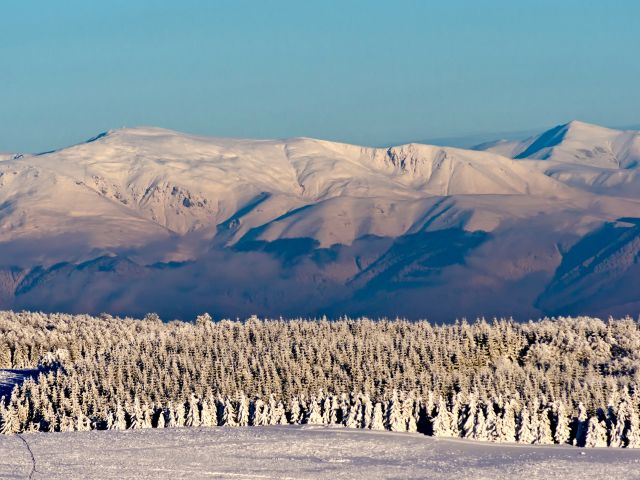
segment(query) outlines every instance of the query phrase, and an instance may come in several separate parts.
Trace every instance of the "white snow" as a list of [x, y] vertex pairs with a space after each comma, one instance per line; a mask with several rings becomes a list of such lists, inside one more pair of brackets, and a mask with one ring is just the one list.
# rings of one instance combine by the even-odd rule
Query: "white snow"
[[23, 434], [19, 436], [0, 436], [0, 478], [27, 478], [34, 468], [31, 452], [35, 461], [35, 470], [31, 478], [54, 479], [83, 478], [118, 479], [129, 478], [177, 478], [356, 479], [391, 478], [416, 479], [549, 479], [560, 478], [564, 480], [613, 478], [617, 480], [638, 478], [640, 467], [640, 451], [619, 449], [583, 449], [556, 446], [540, 447], [489, 443], [428, 437], [418, 434], [354, 430], [344, 428], [273, 426], [274, 427], [188, 428], [153, 430]]
[[13, 159], [16, 155], [17, 154], [6, 152], [0, 152], [0, 162]]
[[[44, 155], [27, 157], [5, 162], [1, 167], [0, 200], [12, 202], [16, 211], [3, 220], [0, 236], [27, 234], [35, 228], [49, 232], [66, 232], [74, 228], [89, 232], [104, 242], [114, 236], [107, 233], [118, 223], [121, 231], [136, 235], [137, 225], [158, 235], [167, 230], [183, 234], [192, 230], [213, 228], [262, 195], [267, 194], [258, 211], [252, 213], [241, 233], [299, 207], [338, 197], [407, 201], [443, 195], [530, 194], [555, 197], [567, 191], [562, 185], [517, 162], [493, 154], [421, 145], [410, 145], [389, 149], [375, 149], [303, 138], [266, 141], [201, 138], [153, 128], [115, 130], [96, 140]], [[96, 215], [105, 220], [106, 226], [86, 225]], [[15, 219], [18, 211], [29, 221], [18, 224]]]
[[[506, 218], [528, 216], [527, 211], [556, 213], [559, 205], [571, 205], [600, 217], [601, 207], [589, 194], [569, 187], [546, 174], [536, 165], [485, 152], [415, 144], [379, 149], [304, 138], [280, 140], [251, 140], [198, 137], [162, 129], [145, 127], [115, 130], [78, 145], [45, 154], [25, 156], [0, 162], [0, 205], [4, 205], [0, 223], [0, 241], [55, 239], [43, 246], [41, 264], [70, 259], [68, 255], [46, 253], [73, 233], [77, 260], [111, 252], [120, 247], [133, 247], [166, 241], [197, 230], [209, 239], [218, 233], [217, 226], [231, 221], [227, 243], [233, 244], [254, 228], [260, 228], [254, 239], [271, 241], [280, 238], [311, 237], [322, 245], [347, 244], [364, 235], [398, 236], [419, 228], [435, 199], [446, 197], [455, 200], [439, 223], [492, 231]], [[621, 203], [615, 206], [614, 218], [628, 215], [638, 206]], [[511, 208], [511, 197], [525, 196], [530, 209]], [[197, 257], [195, 252], [176, 252], [175, 256], [163, 260], [182, 260]], [[597, 180], [602, 184], [635, 181], [613, 177]], [[567, 180], [565, 170], [551, 176], [573, 185], [581, 182]], [[575, 176], [592, 175], [591, 170], [582, 168]], [[456, 204], [466, 198], [471, 199], [462, 206]], [[569, 142], [568, 149], [580, 146]]]
[[502, 141], [492, 142], [477, 146], [477, 149], [522, 160], [527, 166], [569, 185], [601, 194], [632, 197], [640, 197], [640, 132], [631, 130], [625, 131], [606, 128], [578, 121], [572, 121], [522, 141]]
[[[450, 267], [441, 284], [450, 292], [471, 280], [477, 295], [456, 316], [482, 313], [536, 316], [557, 310], [538, 310], [536, 302], [562, 258], [561, 254], [583, 236], [623, 217], [637, 217], [640, 210], [640, 148], [638, 132], [623, 132], [572, 121], [523, 142], [499, 142], [480, 151], [415, 144], [386, 148], [372, 148], [306, 138], [262, 140], [199, 137], [147, 126], [109, 131], [87, 142], [41, 155], [0, 156], [0, 304], [5, 307], [55, 310], [141, 312], [131, 310], [146, 294], [110, 291], [108, 275], [98, 275], [89, 268], [80, 284], [93, 292], [72, 293], [69, 300], [61, 287], [38, 274], [66, 262], [70, 268], [105, 257], [134, 262], [129, 266], [142, 275], [163, 276], [170, 285], [173, 273], [143, 272], [144, 266], [165, 262], [200, 263], [213, 252], [227, 258], [234, 249], [254, 252], [266, 247], [263, 242], [298, 239], [312, 251], [339, 245], [356, 248], [374, 261], [374, 239], [401, 240], [406, 234], [421, 234], [448, 229], [489, 232], [488, 238], [506, 242], [500, 249], [488, 246], [479, 264], [470, 258], [461, 271]], [[365, 261], [349, 258], [355, 250], [333, 262], [307, 263], [296, 278], [311, 282], [321, 301], [311, 310], [348, 308], [334, 292], [348, 293], [347, 283], [356, 278]], [[257, 294], [241, 295], [251, 311], [267, 311], [271, 314], [297, 314], [274, 303], [282, 294], [269, 295], [269, 302], [257, 300]], [[513, 299], [512, 287], [526, 294], [515, 306], [528, 305], [523, 312], [505, 304], [502, 311], [483, 300], [499, 293]], [[632, 292], [615, 303], [616, 311], [601, 308], [576, 312], [602, 315], [636, 313], [625, 305], [636, 300]], [[206, 291], [196, 297], [213, 299], [200, 309], [212, 309], [221, 302]], [[279, 254], [292, 253], [291, 243], [269, 245]], [[218, 268], [215, 279], [231, 270], [247, 274], [248, 268]], [[237, 311], [238, 300], [223, 292], [224, 303]], [[510, 240], [515, 234], [530, 242], [531, 246]], [[508, 269], [512, 279], [523, 284], [505, 283]], [[263, 271], [275, 267], [269, 257]], [[234, 291], [256, 282], [243, 281]], [[292, 278], [289, 270], [279, 278]], [[403, 306], [417, 302], [403, 299]], [[479, 284], [487, 293], [477, 293]], [[466, 302], [456, 295], [456, 304]]]

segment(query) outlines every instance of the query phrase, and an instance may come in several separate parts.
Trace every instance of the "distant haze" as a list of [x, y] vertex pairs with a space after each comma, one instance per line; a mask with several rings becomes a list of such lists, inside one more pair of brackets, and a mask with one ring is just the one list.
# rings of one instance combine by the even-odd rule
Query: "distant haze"
[[[441, 137], [388, 142], [380, 145], [398, 145], [412, 142], [435, 145], [456, 147], [463, 148], [471, 148], [482, 144], [486, 142], [497, 140], [524, 140], [539, 133], [546, 128], [538, 128], [527, 130], [517, 131], [495, 132], [473, 133], [465, 135], [446, 137]], [[633, 125], [615, 125], [610, 128], [622, 130], [640, 130], [640, 123]]]

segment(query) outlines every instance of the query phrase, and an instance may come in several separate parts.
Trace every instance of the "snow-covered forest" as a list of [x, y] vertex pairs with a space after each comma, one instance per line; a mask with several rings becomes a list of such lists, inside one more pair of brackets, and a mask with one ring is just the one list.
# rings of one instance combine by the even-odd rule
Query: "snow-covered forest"
[[140, 320], [79, 315], [0, 312], [0, 369], [39, 369], [0, 401], [0, 429], [1, 433], [226, 425], [339, 424], [354, 428], [420, 432], [427, 435], [534, 444], [570, 444], [585, 446], [640, 447], [640, 324], [631, 318], [605, 321], [586, 317], [549, 319], [521, 324], [508, 320], [464, 322], [444, 326], [398, 320], [278, 320], [214, 321], [205, 314], [192, 323], [175, 321], [164, 324], [155, 314]]

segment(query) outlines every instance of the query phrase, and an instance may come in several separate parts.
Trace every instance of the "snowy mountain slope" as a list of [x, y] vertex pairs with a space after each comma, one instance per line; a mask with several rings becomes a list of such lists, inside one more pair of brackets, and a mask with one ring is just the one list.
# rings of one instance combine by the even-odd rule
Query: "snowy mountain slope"
[[[156, 224], [152, 224], [138, 214], [108, 199], [98, 195], [80, 181], [50, 169], [39, 167], [36, 162], [28, 163], [28, 157], [0, 163], [0, 242], [34, 242], [47, 238], [47, 245], [41, 245], [39, 249], [45, 256], [60, 249], [66, 251], [72, 245], [90, 250], [135, 245], [171, 235], [168, 230]], [[37, 257], [37, 252], [31, 252]]]
[[[547, 215], [555, 217], [563, 229], [584, 233], [605, 221], [637, 212], [640, 207], [639, 201], [596, 197], [577, 192], [572, 196], [563, 197], [530, 195], [455, 195], [431, 196], [417, 200], [398, 200], [386, 198], [370, 198], [337, 197], [296, 209], [261, 226], [247, 231], [240, 240], [254, 240], [273, 241], [284, 238], [314, 238], [323, 248], [334, 244], [351, 244], [355, 239], [370, 235], [395, 238], [404, 235], [427, 231], [455, 228], [471, 231], [494, 231], [504, 224], [541, 215]], [[239, 232], [245, 233], [241, 224]]]
[[529, 166], [543, 172], [547, 175], [569, 185], [602, 194], [621, 196], [636, 197], [640, 195], [640, 132], [632, 130], [624, 131], [611, 129], [576, 121], [557, 126], [547, 131], [523, 141], [500, 141], [485, 143], [474, 148], [478, 150], [491, 152], [521, 160]]
[[589, 307], [600, 314], [615, 314], [620, 312], [640, 310], [640, 298], [637, 294], [629, 295], [630, 291], [637, 290], [637, 282], [640, 277], [640, 219], [636, 218], [613, 223], [606, 224], [597, 230], [584, 237], [566, 253], [552, 280], [536, 302], [543, 308], [551, 308], [566, 313]]
[[[85, 143], [38, 155], [8, 156], [0, 164], [0, 301], [4, 307], [127, 313], [158, 311], [181, 317], [207, 310], [232, 316], [255, 312], [291, 315], [325, 313], [400, 314], [451, 319], [459, 314], [503, 312], [491, 291], [515, 300], [513, 314], [537, 315], [554, 311], [556, 301], [535, 303], [553, 277], [564, 253], [584, 236], [621, 217], [640, 217], [639, 169], [635, 168], [636, 137], [630, 132], [617, 132], [574, 122], [522, 144], [500, 144], [499, 151], [518, 158], [512, 159], [495, 153], [415, 144], [386, 148], [371, 148], [311, 139], [255, 140], [198, 137], [156, 128], [120, 129], [101, 134]], [[438, 257], [430, 250], [429, 233], [447, 231], [457, 240], [440, 244]], [[624, 287], [619, 301], [631, 305], [635, 294]], [[438, 302], [437, 294], [461, 292], [445, 302]], [[537, 159], [520, 159], [524, 153]], [[619, 163], [611, 167], [614, 153]], [[627, 260], [620, 272], [631, 267]]]
[[9, 160], [14, 158], [17, 154], [6, 152], [0, 152], [0, 161], [4, 161]]
[[[313, 212], [322, 217], [322, 235], [314, 227], [301, 232], [299, 222], [295, 235], [329, 239], [333, 221], [340, 228], [340, 210], [351, 210], [345, 203], [358, 203], [348, 222], [359, 225], [349, 234], [336, 235], [336, 241], [347, 244], [362, 234], [400, 235], [414, 224], [415, 210], [410, 202], [435, 196], [468, 195], [529, 195], [566, 198], [572, 194], [566, 187], [517, 162], [496, 155], [420, 145], [373, 149], [302, 138], [282, 141], [264, 141], [213, 139], [184, 135], [160, 129], [141, 128], [119, 130], [101, 135], [89, 142], [58, 151], [7, 162], [3, 167], [9, 177], [16, 168], [22, 173], [18, 180], [13, 180], [15, 191], [6, 185], [1, 193], [14, 204], [52, 198], [49, 210], [60, 209], [60, 219], [50, 210], [47, 217], [60, 224], [62, 231], [70, 231], [70, 220], [81, 230], [95, 231], [95, 225], [82, 226], [88, 218], [69, 205], [88, 205], [104, 219], [111, 218], [120, 223], [139, 223], [145, 231], [144, 218], [154, 225], [147, 228], [157, 231], [161, 227], [181, 235], [195, 230], [214, 234], [218, 226], [233, 219], [231, 226], [236, 232], [230, 240], [235, 242], [250, 229], [260, 227], [302, 208], [322, 204]], [[396, 201], [408, 201], [409, 209], [396, 209], [393, 216], [403, 216], [391, 224], [388, 219], [376, 219], [376, 212], [388, 211]], [[12, 217], [5, 219], [7, 232], [22, 236], [18, 221]], [[326, 200], [340, 198], [337, 206]], [[36, 199], [28, 192], [40, 191]], [[376, 199], [372, 203], [356, 199]], [[41, 224], [43, 218], [28, 223]], [[32, 211], [33, 204], [24, 210]]]
[[640, 452], [632, 449], [595, 448], [586, 450], [573, 447], [515, 445], [430, 437], [419, 434], [398, 433], [312, 426], [298, 427], [269, 426], [264, 427], [145, 429], [141, 430], [28, 434], [0, 437], [0, 475], [4, 478], [26, 478], [35, 469], [34, 478], [62, 479], [73, 478], [190, 478], [349, 479], [391, 478], [448, 480], [462, 478], [507, 480], [528, 479], [599, 479], [603, 478], [636, 479]]
[[516, 159], [534, 159], [593, 166], [603, 168], [610, 168], [631, 169], [640, 165], [640, 131], [623, 131], [606, 128], [578, 121], [572, 121], [568, 123], [557, 126], [536, 136], [531, 137], [523, 141], [501, 141], [480, 145], [479, 149], [493, 152]]
[[[391, 317], [399, 315], [411, 318], [427, 317], [436, 320], [446, 320], [453, 309], [459, 317], [475, 318], [481, 312], [488, 317], [514, 315], [518, 318], [536, 318], [542, 315], [557, 313], [561, 303], [559, 296], [546, 303], [537, 302], [537, 298], [548, 286], [567, 251], [578, 241], [602, 225], [602, 218], [589, 217], [587, 208], [547, 213], [525, 215], [526, 209], [520, 210], [521, 217], [509, 216], [496, 228], [490, 231], [465, 231], [456, 228], [425, 231], [399, 237], [384, 252], [354, 275], [347, 285], [355, 291], [346, 302], [339, 302], [329, 311], [337, 315], [346, 308], [364, 316], [376, 311]], [[615, 302], [606, 302], [602, 295], [596, 301], [579, 304], [576, 311], [591, 311], [596, 305], [607, 304], [607, 308], [628, 303], [638, 295], [633, 282], [619, 282], [618, 294]], [[620, 263], [620, 274], [633, 268], [633, 259]], [[618, 313], [635, 313], [635, 309], [619, 308]], [[518, 211], [517, 204], [511, 206], [511, 211]], [[522, 198], [523, 204], [530, 199]]]

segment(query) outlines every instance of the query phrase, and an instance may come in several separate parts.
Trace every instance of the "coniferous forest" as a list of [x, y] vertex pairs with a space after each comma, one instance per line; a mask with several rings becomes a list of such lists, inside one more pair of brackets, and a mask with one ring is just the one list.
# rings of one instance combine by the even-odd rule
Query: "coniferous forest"
[[26, 377], [0, 400], [0, 432], [7, 434], [31, 431], [70, 431], [75, 430], [295, 424], [334, 424], [354, 428], [417, 432], [427, 435], [534, 444], [570, 444], [582, 446], [640, 447], [640, 323], [630, 318], [604, 321], [588, 317], [547, 319], [526, 323], [503, 320], [467, 322], [439, 326], [422, 321], [352, 319], [328, 320], [275, 320], [215, 321], [205, 314], [191, 322], [172, 321], [165, 324], [153, 313], [141, 320], [103, 316], [0, 312], [0, 369], [24, 371]]

